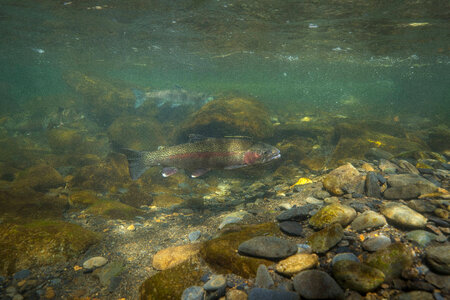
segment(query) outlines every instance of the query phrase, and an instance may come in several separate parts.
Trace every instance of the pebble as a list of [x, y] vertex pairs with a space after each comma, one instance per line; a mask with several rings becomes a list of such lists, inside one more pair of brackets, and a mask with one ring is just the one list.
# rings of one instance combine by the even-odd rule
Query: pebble
[[365, 187], [366, 195], [369, 197], [381, 198], [381, 191], [378, 178], [375, 172], [368, 172], [365, 182]]
[[391, 298], [394, 300], [435, 300], [432, 294], [424, 291], [413, 291], [411, 292], [403, 293], [395, 296], [395, 297]]
[[287, 300], [299, 300], [300, 298], [298, 294], [294, 292], [278, 290], [272, 290], [263, 288], [259, 288], [257, 287], [252, 289], [251, 289], [248, 295], [248, 300], [278, 300], [276, 299], [282, 300], [280, 299]]
[[225, 276], [221, 275], [214, 275], [204, 284], [203, 289], [207, 291], [215, 291], [222, 288], [225, 288], [226, 284], [226, 280]]
[[135, 224], [132, 224], [128, 226], [127, 229], [129, 231], [135, 231], [136, 229], [134, 225]]
[[393, 202], [389, 202], [381, 207], [380, 212], [391, 222], [395, 225], [402, 227], [413, 228], [423, 228], [426, 224], [427, 220], [424, 216], [417, 212], [411, 209], [407, 206], [402, 204]]
[[288, 276], [294, 275], [304, 270], [309, 269], [316, 267], [319, 263], [319, 257], [315, 254], [299, 253], [301, 254], [296, 254], [278, 262], [275, 268], [278, 273]]
[[314, 227], [320, 229], [324, 228], [324, 227], [334, 223], [339, 223], [344, 227], [350, 223], [356, 216], [356, 212], [351, 206], [343, 205], [338, 203], [334, 203], [326, 206], [322, 208], [315, 214], [309, 219], [309, 224]]
[[333, 276], [340, 284], [343, 287], [363, 293], [366, 293], [375, 289], [383, 283], [385, 276], [382, 271], [378, 270], [377, 268], [371, 267], [362, 263], [348, 260], [340, 261], [333, 265]]
[[[314, 205], [321, 205], [323, 204], [323, 200], [320, 200], [310, 196], [305, 199], [306, 203]], [[329, 197], [329, 195], [327, 192], [328, 196], [326, 197]]]
[[[319, 199], [322, 200], [331, 196], [327, 191], [323, 190], [317, 190], [319, 191], [315, 191], [313, 194], [314, 197]], [[307, 201], [309, 197], [307, 197], [306, 201]]]
[[260, 264], [258, 267], [256, 276], [255, 281], [256, 288], [257, 287], [270, 289], [274, 286], [274, 282], [265, 264]]
[[244, 211], [237, 211], [239, 212], [234, 212], [227, 215], [223, 217], [223, 219], [220, 225], [219, 224], [219, 229], [223, 229], [227, 224], [237, 223], [241, 221], [248, 213]]
[[383, 235], [379, 235], [381, 236], [372, 237], [365, 240], [364, 241], [362, 245], [365, 250], [372, 252], [374, 252], [387, 247], [391, 244], [391, 239], [388, 237]]
[[439, 275], [432, 272], [428, 272], [425, 276], [425, 280], [430, 283], [437, 287], [442, 289], [444, 288], [448, 290], [450, 290], [450, 276], [448, 275]]
[[8, 286], [5, 291], [7, 296], [13, 297], [17, 292], [16, 288], [13, 286]]
[[186, 288], [183, 292], [181, 298], [181, 300], [204, 300], [205, 296], [205, 291], [202, 287], [198, 286], [193, 286]]
[[15, 273], [14, 272], [13, 278], [17, 280], [22, 280], [28, 278], [31, 274], [30, 270], [26, 269], [25, 270], [21, 270]]
[[301, 221], [306, 220], [310, 215], [309, 216], [310, 211], [314, 208], [314, 206], [310, 204], [308, 205], [304, 205], [300, 207], [295, 206], [289, 210], [285, 211], [276, 217], [277, 221], [281, 222], [286, 221]]
[[428, 213], [433, 212], [436, 208], [436, 206], [428, 201], [420, 200], [411, 200], [407, 202], [408, 207], [409, 207], [414, 210], [421, 213]]
[[341, 225], [337, 223], [329, 226], [313, 234], [306, 239], [311, 248], [313, 252], [320, 253], [324, 253], [337, 244], [343, 238], [344, 234], [343, 229]]
[[231, 289], [226, 292], [226, 295], [225, 299], [228, 300], [247, 300], [248, 297], [247, 294], [243, 291], [235, 289]]
[[436, 272], [442, 274], [450, 275], [450, 244], [446, 244], [441, 246], [431, 246], [426, 249], [426, 259], [430, 267]]
[[312, 251], [311, 247], [307, 244], [297, 244], [297, 253], [312, 253]]
[[259, 236], [243, 242], [239, 245], [238, 250], [241, 253], [246, 255], [265, 258], [270, 259], [281, 259], [297, 253], [297, 247], [295, 243], [275, 237], [271, 236]]
[[332, 277], [325, 272], [318, 270], [307, 270], [298, 274], [293, 278], [293, 282], [296, 292], [300, 294], [300, 296], [309, 299], [335, 299], [342, 298], [344, 293], [340, 286], [336, 282]]
[[437, 238], [437, 235], [427, 231], [423, 230], [413, 230], [415, 231], [411, 231], [406, 234], [406, 237], [408, 240], [416, 242], [419, 246], [426, 247], [429, 243]]
[[355, 218], [351, 224], [351, 226], [355, 231], [360, 232], [367, 229], [374, 229], [380, 227], [381, 227], [387, 224], [386, 220], [384, 216], [376, 212], [372, 211], [366, 211]]
[[120, 283], [120, 277], [118, 277], [123, 270], [124, 268], [124, 264], [120, 261], [113, 261], [104, 267], [100, 269], [96, 269], [93, 273], [93, 275], [97, 277], [102, 285], [105, 287], [110, 289], [112, 284], [113, 285], [119, 283]]
[[380, 159], [379, 167], [382, 172], [386, 174], [395, 174], [399, 168], [396, 164], [393, 163], [386, 159]]
[[281, 230], [282, 231], [288, 235], [297, 236], [303, 236], [303, 229], [302, 225], [297, 222], [293, 221], [284, 221], [279, 224], [279, 226]]
[[292, 208], [292, 205], [289, 203], [283, 203], [278, 206], [283, 210], [288, 210]]
[[323, 181], [323, 185], [326, 190], [331, 194], [337, 196], [341, 196], [346, 193], [350, 194], [355, 193], [364, 193], [364, 184], [363, 177], [355, 167], [352, 164], [348, 163], [333, 170], [324, 177]]
[[198, 231], [194, 231], [190, 233], [189, 233], [188, 237], [191, 242], [198, 240], [201, 235], [201, 231], [197, 230]]
[[354, 254], [352, 253], [340, 253], [336, 255], [335, 255], [332, 260], [332, 266], [336, 263], [340, 261], [347, 260], [356, 262], [360, 262], [359, 258]]
[[108, 261], [109, 260], [103, 257], [99, 256], [97, 257], [93, 257], [87, 260], [83, 263], [83, 268], [86, 269], [92, 269], [101, 267], [107, 263]]

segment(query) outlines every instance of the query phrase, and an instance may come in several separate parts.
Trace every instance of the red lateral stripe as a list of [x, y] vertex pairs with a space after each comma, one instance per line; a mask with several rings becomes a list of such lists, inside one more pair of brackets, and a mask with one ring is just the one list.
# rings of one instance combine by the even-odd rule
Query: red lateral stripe
[[189, 153], [177, 154], [169, 156], [169, 159], [177, 159], [192, 158], [196, 158], [215, 157], [225, 157], [232, 156], [238, 154], [238, 152], [191, 152], [193, 153]]

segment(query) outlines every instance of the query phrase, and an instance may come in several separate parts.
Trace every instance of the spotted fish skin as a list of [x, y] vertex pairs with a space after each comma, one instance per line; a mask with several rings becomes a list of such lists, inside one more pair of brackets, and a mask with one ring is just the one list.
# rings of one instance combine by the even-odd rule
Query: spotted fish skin
[[266, 163], [267, 162], [280, 157], [280, 151], [276, 148], [270, 145], [246, 139], [224, 138], [205, 138], [205, 139], [197, 141], [164, 148], [153, 152], [137, 151], [126, 149], [124, 152], [127, 156], [130, 174], [132, 179], [137, 179], [151, 166], [157, 166], [169, 167], [170, 173], [165, 174], [163, 170], [163, 176], [169, 176], [175, 173], [174, 168], [194, 170], [194, 177], [200, 176], [212, 169], [231, 169]]

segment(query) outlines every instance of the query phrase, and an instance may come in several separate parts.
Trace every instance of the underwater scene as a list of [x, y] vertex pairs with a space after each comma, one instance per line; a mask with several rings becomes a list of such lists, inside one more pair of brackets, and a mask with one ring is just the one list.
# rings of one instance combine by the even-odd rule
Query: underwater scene
[[285, 0], [127, 0], [1, 0], [0, 13], [0, 299], [145, 300], [184, 299], [268, 300], [301, 299], [450, 299], [450, 2], [437, 0], [395, 1], [331, 0], [315, 1]]

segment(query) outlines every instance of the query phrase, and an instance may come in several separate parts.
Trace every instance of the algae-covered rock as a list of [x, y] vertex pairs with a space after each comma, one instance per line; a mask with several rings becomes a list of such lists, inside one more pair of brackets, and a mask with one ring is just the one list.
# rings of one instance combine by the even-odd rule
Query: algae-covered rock
[[112, 143], [122, 148], [128, 148], [138, 150], [156, 150], [158, 146], [166, 144], [163, 131], [159, 122], [149, 117], [141, 117], [134, 115], [124, 115], [115, 119], [108, 129], [108, 135]]
[[87, 208], [86, 211], [87, 213], [101, 216], [106, 218], [115, 219], [134, 219], [137, 215], [142, 214], [140, 210], [128, 205], [122, 203], [118, 201], [103, 199], [96, 202], [92, 205]]
[[125, 111], [133, 109], [133, 106], [135, 102], [135, 97], [131, 89], [117, 86], [117, 84], [113, 84], [104, 80], [78, 72], [72, 72], [64, 75], [64, 79], [68, 85], [83, 96], [84, 104], [89, 110], [89, 112], [95, 115], [99, 120], [108, 122]]
[[333, 265], [333, 276], [342, 287], [348, 288], [359, 292], [364, 293], [371, 291], [375, 289], [384, 282], [385, 275], [380, 270], [358, 262], [347, 260], [339, 261]]
[[310, 218], [309, 223], [312, 226], [319, 229], [323, 228], [334, 223], [339, 223], [344, 227], [348, 225], [356, 216], [356, 212], [351, 206], [344, 205], [337, 203], [333, 203], [322, 208], [315, 214]]
[[18, 174], [18, 175], [13, 184], [18, 187], [30, 187], [38, 191], [45, 191], [49, 189], [64, 186], [65, 182], [61, 174], [52, 167], [46, 164], [42, 164], [33, 166]]
[[176, 300], [181, 299], [181, 296], [184, 290], [189, 287], [195, 285], [203, 285], [201, 278], [207, 270], [202, 265], [196, 258], [192, 258], [187, 261], [174, 267], [160, 272], [156, 274], [144, 281], [140, 288], [140, 299], [144, 300], [148, 300], [171, 299]]
[[332, 171], [324, 178], [323, 183], [324, 186], [327, 191], [334, 195], [340, 196], [346, 193], [351, 193], [355, 192], [360, 194], [364, 194], [364, 182], [365, 178], [359, 172], [352, 164], [348, 163], [339, 167]]
[[299, 253], [282, 260], [276, 264], [276, 270], [277, 272], [287, 276], [292, 276], [304, 270], [316, 267], [319, 263], [318, 255], [314, 254], [303, 253]]
[[178, 246], [170, 247], [159, 251], [154, 255], [152, 264], [155, 269], [160, 270], [165, 270], [173, 267], [182, 263], [187, 260], [192, 256], [197, 254], [201, 247], [201, 243], [195, 243], [193, 244], [189, 244]]
[[37, 192], [30, 188], [19, 188], [17, 189], [12, 189], [5, 191], [0, 191], [0, 218], [5, 222], [10, 222], [19, 223], [28, 222], [33, 219], [58, 219], [62, 217], [64, 212], [68, 206], [67, 199], [60, 197], [56, 197]]
[[427, 144], [416, 137], [410, 139], [406, 138], [399, 126], [389, 126], [388, 124], [363, 122], [359, 121], [338, 124], [335, 128], [335, 137], [337, 144], [330, 160], [329, 166], [337, 166], [349, 158], [358, 159], [363, 159], [365, 155], [370, 149], [375, 147], [393, 154], [397, 154], [404, 151], [417, 150], [428, 150]]
[[450, 275], [450, 244], [446, 243], [447, 244], [435, 246], [431, 246], [426, 249], [426, 259], [431, 268], [435, 271], [439, 273]]
[[385, 248], [380, 250], [379, 250], [374, 253], [370, 254], [364, 262], [368, 265], [378, 269], [384, 273], [385, 277], [385, 281], [389, 281], [397, 277], [401, 274], [403, 270], [408, 268], [412, 266], [413, 260], [413, 255], [411, 250], [405, 245], [401, 243], [395, 243]]
[[323, 253], [327, 251], [334, 246], [343, 238], [344, 234], [342, 226], [338, 223], [335, 223], [313, 234], [307, 238], [307, 242], [310, 246], [313, 252], [319, 253]]
[[131, 180], [128, 169], [128, 163], [124, 155], [112, 153], [105, 160], [95, 164], [85, 166], [79, 169], [75, 174], [71, 182], [72, 186], [87, 189], [103, 192], [114, 186], [123, 186], [123, 184]]
[[83, 253], [90, 246], [98, 241], [99, 235], [77, 225], [60, 221], [55, 221], [41, 220], [22, 225], [4, 223], [0, 225], [0, 258], [0, 272], [3, 274], [10, 274], [22, 269], [28, 269], [32, 267], [59, 263], [63, 263], [69, 259]]
[[206, 136], [216, 136], [216, 137], [241, 135], [259, 138], [265, 138], [273, 136], [273, 128], [270, 116], [262, 104], [255, 100], [240, 98], [232, 98], [230, 99], [222, 99], [214, 100], [206, 104], [197, 112], [192, 115], [183, 126], [178, 135], [181, 138], [185, 138], [188, 134], [193, 133], [202, 134]]
[[204, 243], [202, 248], [200, 254], [210, 267], [221, 273], [233, 273], [241, 276], [247, 278], [256, 276], [257, 269], [260, 264], [270, 265], [270, 264], [274, 263], [268, 260], [243, 256], [239, 255], [237, 251], [239, 245], [243, 242], [253, 237], [268, 234], [280, 234], [278, 227], [275, 223], [264, 223], [259, 225], [242, 226], [240, 231], [237, 232], [227, 233], [219, 237]]
[[101, 200], [97, 197], [95, 192], [90, 190], [83, 190], [79, 191], [75, 191], [69, 194], [69, 204], [73, 207], [79, 207], [84, 208], [97, 202]]
[[83, 136], [76, 129], [64, 128], [54, 128], [47, 131], [47, 139], [50, 146], [54, 152], [58, 153], [71, 152], [75, 152], [80, 144], [83, 140]]

